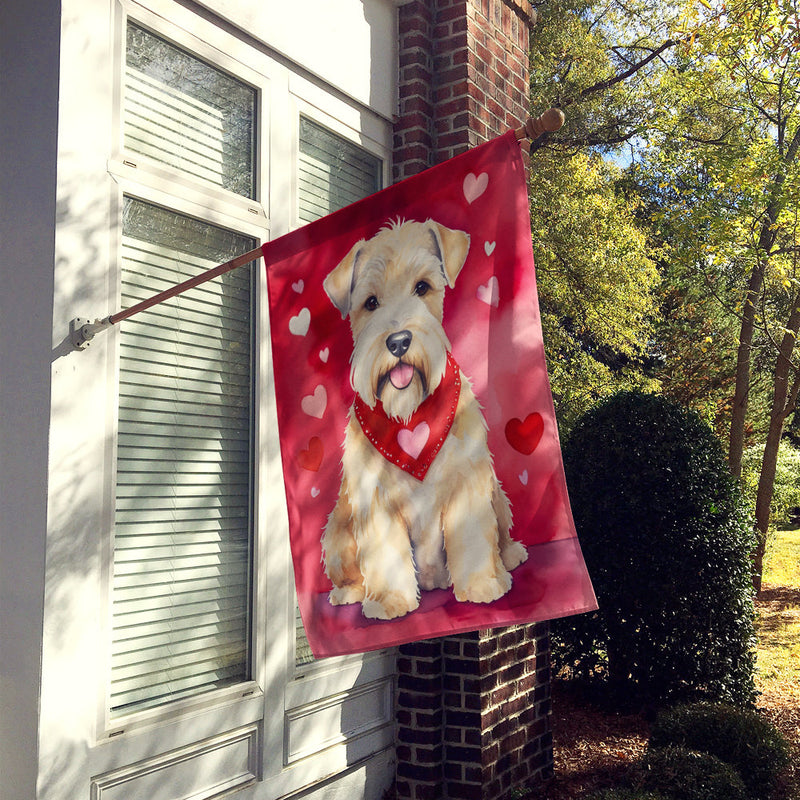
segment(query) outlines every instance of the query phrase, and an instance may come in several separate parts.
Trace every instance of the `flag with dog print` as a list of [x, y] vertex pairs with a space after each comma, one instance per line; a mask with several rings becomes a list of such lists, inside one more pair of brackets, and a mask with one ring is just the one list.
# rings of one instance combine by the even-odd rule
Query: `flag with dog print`
[[312, 652], [318, 657], [377, 649], [419, 639], [576, 614], [597, 607], [571, 517], [543, 349], [534, 272], [524, 164], [513, 132], [504, 135], [265, 245], [277, 415], [290, 538], [299, 606]]

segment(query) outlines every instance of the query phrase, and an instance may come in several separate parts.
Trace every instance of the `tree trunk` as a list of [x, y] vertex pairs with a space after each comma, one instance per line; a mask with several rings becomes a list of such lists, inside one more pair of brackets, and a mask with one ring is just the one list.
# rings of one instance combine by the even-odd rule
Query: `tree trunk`
[[780, 194], [786, 179], [788, 170], [800, 153], [800, 126], [795, 131], [789, 146], [781, 154], [780, 168], [773, 179], [769, 199], [759, 234], [756, 256], [757, 262], [749, 281], [745, 295], [736, 365], [736, 379], [730, 431], [728, 460], [731, 471], [738, 479], [741, 475], [741, 463], [744, 444], [744, 436], [750, 381], [750, 362], [757, 301], [762, 289], [767, 262], [776, 238], [775, 226], [781, 207]]
[[[760, 473], [756, 500], [755, 523], [757, 541], [753, 559], [753, 582], [756, 592], [760, 592], [762, 583], [763, 563], [770, 517], [770, 507], [773, 495], [779, 447], [786, 418], [794, 410], [800, 385], [796, 371], [791, 362], [791, 356], [793, 352], [800, 322], [800, 297], [796, 297], [779, 350], [774, 374], [773, 397], [770, 412], [769, 426]], [[795, 372], [791, 387], [790, 380]]]
[[756, 303], [761, 291], [764, 279], [765, 263], [760, 258], [750, 277], [745, 296], [737, 354], [734, 395], [729, 440], [728, 462], [732, 473], [737, 479], [741, 477], [741, 466], [744, 444], [744, 434], [750, 383], [750, 360], [755, 323]]

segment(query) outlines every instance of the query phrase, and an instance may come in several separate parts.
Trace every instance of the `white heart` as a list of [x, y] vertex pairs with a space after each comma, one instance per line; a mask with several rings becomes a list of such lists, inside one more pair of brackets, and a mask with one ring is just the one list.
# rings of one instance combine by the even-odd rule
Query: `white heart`
[[463, 193], [468, 203], [470, 204], [484, 193], [488, 185], [488, 173], [482, 173], [476, 177], [473, 173], [469, 173], [465, 178], [463, 182]]
[[428, 440], [430, 433], [430, 429], [427, 423], [421, 422], [415, 427], [413, 431], [407, 428], [401, 429], [397, 435], [397, 441], [402, 450], [415, 459], [418, 457]]
[[290, 318], [289, 323], [289, 329], [292, 334], [299, 336], [305, 336], [308, 331], [310, 324], [310, 312], [308, 308], [304, 308], [295, 316]]
[[300, 279], [296, 282], [292, 283], [292, 288], [295, 292], [299, 294], [303, 292], [304, 287], [304, 283], [303, 279]]
[[319, 358], [323, 363], [327, 363], [329, 357], [330, 351], [328, 346], [319, 352]]
[[527, 469], [526, 469], [518, 476], [520, 481], [523, 485], [527, 486], [528, 482], [528, 478], [529, 478]]
[[310, 491], [311, 497], [315, 498], [320, 494], [320, 490], [316, 487], [312, 487]]
[[313, 395], [303, 397], [301, 401], [301, 408], [307, 415], [322, 419], [327, 405], [327, 393], [324, 385], [318, 385], [314, 391]]
[[484, 249], [487, 256], [491, 256], [496, 246], [496, 242], [490, 242], [486, 241], [484, 245]]
[[497, 307], [499, 302], [499, 283], [496, 276], [491, 276], [486, 285], [479, 285], [477, 291], [477, 298], [488, 305], [495, 307]]

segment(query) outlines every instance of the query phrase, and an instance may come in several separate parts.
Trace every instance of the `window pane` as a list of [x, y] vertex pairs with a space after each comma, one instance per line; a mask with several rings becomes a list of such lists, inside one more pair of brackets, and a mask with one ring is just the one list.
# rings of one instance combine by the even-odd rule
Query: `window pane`
[[[308, 119], [301, 117], [299, 135], [300, 142], [299, 179], [299, 217], [304, 222], [310, 222], [374, 193], [382, 187], [382, 163], [380, 159], [345, 139], [336, 135]], [[303, 626], [299, 612], [296, 608], [295, 656], [297, 666], [314, 660]]]
[[183, 51], [130, 22], [127, 28], [126, 70], [124, 110], [124, 146], [129, 153], [137, 153], [174, 168], [192, 177], [247, 197], [254, 197], [255, 177], [255, 123], [256, 91], [214, 67]]
[[[134, 316], [120, 324], [120, 386], [114, 554], [111, 702], [113, 714], [143, 709], [249, 679], [252, 478], [252, 265], [233, 271]], [[126, 307], [255, 247], [250, 238], [126, 197], [123, 215], [122, 308]]]
[[309, 222], [340, 209], [381, 189], [381, 160], [368, 152], [307, 119], [300, 117], [299, 215], [302, 222]]

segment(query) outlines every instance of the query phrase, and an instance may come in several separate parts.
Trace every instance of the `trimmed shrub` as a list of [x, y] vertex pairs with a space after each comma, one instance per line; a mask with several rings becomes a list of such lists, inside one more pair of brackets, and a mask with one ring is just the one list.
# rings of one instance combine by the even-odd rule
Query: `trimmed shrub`
[[579, 421], [565, 442], [563, 454], [572, 507], [581, 545], [599, 602], [599, 611], [553, 623], [553, 652], [556, 669], [567, 667], [575, 678], [600, 678], [604, 692], [633, 702], [658, 704], [693, 699], [711, 699], [745, 705], [754, 700], [754, 636], [750, 554], [754, 543], [753, 529], [738, 488], [712, 430], [696, 414], [663, 397], [624, 391], [593, 408]]
[[748, 800], [748, 795], [741, 777], [734, 768], [712, 755], [679, 747], [668, 747], [649, 751], [643, 760], [634, 779], [634, 785], [642, 790], [658, 792], [673, 800]]
[[779, 732], [755, 711], [737, 709], [725, 704], [699, 703], [679, 707], [660, 713], [652, 727], [650, 747], [655, 749], [675, 745], [711, 754], [735, 768], [739, 773], [751, 795], [765, 798], [769, 796], [779, 774], [789, 763], [789, 753], [787, 743]]

